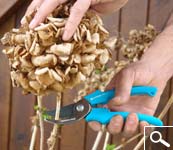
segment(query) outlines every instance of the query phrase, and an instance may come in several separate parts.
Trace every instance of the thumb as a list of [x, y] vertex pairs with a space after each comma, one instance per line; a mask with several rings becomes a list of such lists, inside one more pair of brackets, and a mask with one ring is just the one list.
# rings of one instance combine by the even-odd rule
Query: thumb
[[[134, 78], [135, 74], [133, 70], [134, 69], [128, 68], [126, 68], [122, 70], [114, 77], [116, 78], [111, 81], [115, 83], [109, 83], [116, 86], [114, 86], [116, 90], [116, 92], [115, 96], [108, 104], [108, 106], [110, 109], [114, 107], [114, 106], [121, 105], [125, 103], [129, 100], [131, 89], [134, 82]], [[113, 86], [109, 85], [109, 88]]]

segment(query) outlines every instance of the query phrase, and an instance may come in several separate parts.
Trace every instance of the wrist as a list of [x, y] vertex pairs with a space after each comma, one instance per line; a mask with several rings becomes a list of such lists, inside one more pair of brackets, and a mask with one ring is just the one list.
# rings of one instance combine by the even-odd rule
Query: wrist
[[141, 62], [148, 64], [152, 70], [154, 70], [156, 74], [160, 73], [161, 76], [165, 76], [164, 77], [169, 79], [173, 74], [173, 25], [170, 25], [166, 27], [163, 32], [158, 35], [158, 36], [154, 41], [150, 47], [151, 48], [148, 48], [141, 59]]

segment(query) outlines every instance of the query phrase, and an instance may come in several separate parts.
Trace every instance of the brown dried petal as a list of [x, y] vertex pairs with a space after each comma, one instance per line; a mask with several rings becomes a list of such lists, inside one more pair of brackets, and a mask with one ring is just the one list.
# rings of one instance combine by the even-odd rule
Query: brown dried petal
[[111, 49], [112, 50], [114, 50], [117, 42], [118, 41], [117, 37], [112, 37], [107, 40], [103, 42], [105, 43], [103, 44], [107, 45], [105, 46]]
[[43, 24], [42, 22], [42, 24], [34, 29], [35, 31], [46, 30], [50, 28], [48, 27], [52, 27], [51, 26], [50, 24]]
[[36, 42], [35, 46], [34, 50], [33, 48], [31, 52], [31, 49], [30, 52], [33, 56], [37, 56], [42, 54], [44, 50], [44, 48], [41, 48], [39, 44], [37, 43]]
[[82, 64], [85, 64], [90, 63], [94, 61], [95, 61], [96, 55], [94, 54], [89, 54], [91, 55], [86, 54], [82, 56], [81, 59]]
[[91, 39], [94, 44], [96, 44], [100, 43], [100, 35], [98, 33], [94, 33], [93, 35], [92, 33]]
[[91, 64], [88, 64], [84, 66], [80, 66], [80, 69], [83, 74], [87, 76], [91, 76], [90, 75], [94, 69], [95, 67], [93, 63], [89, 63]]
[[41, 39], [46, 40], [53, 36], [53, 31], [49, 31], [42, 30], [38, 31], [38, 34]]
[[81, 81], [85, 81], [86, 80], [86, 76], [80, 72], [78, 72], [77, 75], [76, 80], [80, 82]]
[[65, 75], [67, 75], [70, 71], [71, 67], [69, 66], [65, 71]]
[[27, 60], [26, 58], [21, 57], [19, 58], [21, 63], [21, 66], [24, 70], [25, 68], [29, 71], [30, 69], [31, 71], [33, 67], [34, 67], [30, 61], [31, 60]]
[[74, 57], [74, 62], [78, 64], [81, 63], [81, 56], [79, 54], [75, 54]]
[[109, 33], [103, 26], [99, 24], [98, 26], [100, 30], [101, 31], [105, 34], [109, 34]]
[[90, 42], [92, 42], [91, 34], [89, 30], [86, 31], [87, 35], [86, 33], [86, 39]]
[[108, 51], [105, 51], [100, 55], [99, 60], [102, 65], [105, 65], [108, 61], [110, 57], [109, 58], [109, 54]]
[[36, 56], [32, 56], [31, 60], [35, 67], [36, 66], [42, 67], [51, 66], [55, 66], [57, 63], [57, 59], [55, 55], [51, 54], [45, 54], [47, 55]]
[[63, 92], [64, 88], [61, 83], [57, 82], [53, 83], [50, 87], [52, 89], [58, 92]]
[[32, 69], [28, 74], [28, 76], [27, 74], [28, 79], [33, 80], [37, 79], [36, 78], [34, 69], [33, 71]]
[[47, 17], [48, 20], [52, 22], [64, 22], [65, 19], [63, 18], [59, 18]]
[[92, 44], [88, 46], [81, 51], [84, 53], [90, 53], [95, 51], [96, 49], [96, 45], [94, 44]]
[[29, 84], [34, 90], [39, 92], [42, 88], [42, 87], [38, 81], [30, 81]]
[[31, 47], [32, 45], [32, 40], [31, 33], [30, 32], [26, 32], [26, 36], [25, 40], [24, 44], [25, 42], [25, 47], [28, 51]]
[[55, 44], [50, 47], [50, 52], [51, 52], [59, 56], [66, 56], [70, 55], [73, 49], [73, 46], [75, 46], [71, 43], [65, 43], [61, 44]]
[[55, 80], [60, 81], [58, 82], [62, 82], [62, 78], [57, 72], [52, 69], [50, 71]]
[[9, 47], [1, 51], [5, 54], [8, 55], [9, 58], [12, 58], [14, 53], [14, 47]]
[[71, 66], [70, 73], [72, 73], [73, 74], [78, 72], [78, 66], [77, 65], [72, 67]]
[[16, 84], [15, 85], [19, 86], [19, 85], [23, 87], [25, 89], [29, 89], [29, 83], [27, 79], [28, 78], [25, 78], [23, 74], [12, 71], [11, 73], [11, 77], [13, 81], [15, 81]]
[[42, 74], [38, 75], [36, 75], [36, 78], [39, 83], [43, 86], [46, 87], [44, 86], [48, 86], [54, 83], [55, 81], [55, 80], [52, 76], [52, 75], [49, 71], [48, 69], [48, 71]]
[[14, 37], [14, 42], [17, 44], [24, 44], [26, 37], [26, 35], [24, 34], [16, 34], [18, 35], [13, 35]]
[[35, 71], [36, 76], [37, 75], [41, 75], [46, 73], [49, 72], [49, 68], [47, 67], [43, 68], [37, 68]]
[[1, 39], [1, 43], [4, 45], [9, 45], [11, 41], [11, 37], [10, 33], [6, 33]]
[[11, 66], [13, 67], [11, 68], [18, 69], [20, 64], [19, 60], [15, 60], [13, 61]]
[[63, 62], [66, 62], [69, 58], [69, 56], [62, 56], [58, 58]]

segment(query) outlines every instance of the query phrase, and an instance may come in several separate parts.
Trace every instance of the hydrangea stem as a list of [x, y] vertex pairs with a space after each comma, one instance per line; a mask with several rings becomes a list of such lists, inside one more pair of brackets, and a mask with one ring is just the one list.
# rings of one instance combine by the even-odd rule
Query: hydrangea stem
[[44, 124], [42, 114], [42, 110], [41, 112], [42, 108], [42, 96], [37, 96], [37, 100], [39, 109], [38, 114], [39, 118], [40, 132], [40, 150], [44, 150]]
[[110, 133], [108, 132], [106, 132], [105, 140], [104, 143], [103, 150], [106, 150], [107, 145], [110, 137]]
[[37, 133], [38, 129], [37, 124], [33, 125], [33, 130], [32, 134], [31, 139], [29, 150], [34, 150], [34, 149], [36, 138]]
[[97, 150], [99, 144], [102, 136], [104, 132], [105, 128], [105, 125], [102, 125], [102, 129], [98, 132], [96, 139], [93, 145], [92, 150]]
[[[57, 138], [58, 128], [59, 128], [58, 124], [54, 124], [52, 131], [49, 138], [47, 139], [48, 149], [49, 150], [53, 150], [55, 146]], [[61, 93], [57, 93], [57, 100], [56, 109], [55, 120], [58, 120], [59, 118], [61, 104], [62, 94]]]

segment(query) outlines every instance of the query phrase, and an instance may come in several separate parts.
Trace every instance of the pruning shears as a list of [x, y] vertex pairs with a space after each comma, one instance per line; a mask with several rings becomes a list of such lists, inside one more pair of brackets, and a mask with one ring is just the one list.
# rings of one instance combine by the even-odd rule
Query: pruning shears
[[[76, 103], [71, 104], [65, 106], [61, 108], [60, 113], [59, 120], [54, 119], [56, 110], [45, 111], [47, 115], [52, 116], [45, 119], [45, 120], [51, 123], [60, 124], [69, 124], [74, 123], [82, 119], [84, 119], [88, 122], [92, 121], [96, 121], [102, 124], [108, 124], [112, 118], [113, 117], [117, 115], [121, 115], [124, 119], [125, 120], [129, 114], [129, 112], [125, 112], [111, 111], [107, 108], [101, 108], [96, 106], [99, 104], [106, 104], [114, 97], [116, 93], [115, 89], [114, 89], [103, 92], [99, 90], [98, 90], [88, 95], [84, 96], [81, 100]], [[133, 86], [131, 90], [131, 96], [138, 95], [147, 95], [151, 97], [155, 96], [157, 92], [157, 88], [152, 86]], [[157, 126], [162, 126], [163, 122], [159, 119], [153, 116], [145, 114], [137, 113], [137, 114], [139, 121], [145, 121], [149, 123], [150, 124]]]

